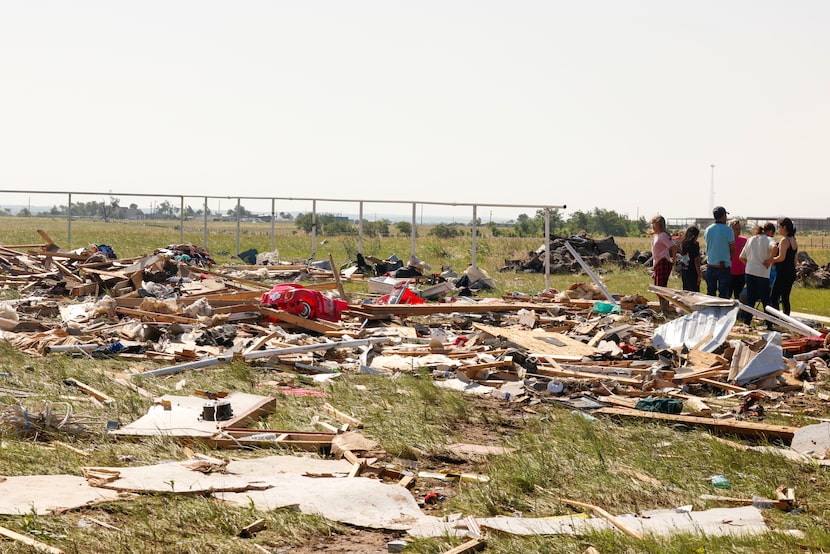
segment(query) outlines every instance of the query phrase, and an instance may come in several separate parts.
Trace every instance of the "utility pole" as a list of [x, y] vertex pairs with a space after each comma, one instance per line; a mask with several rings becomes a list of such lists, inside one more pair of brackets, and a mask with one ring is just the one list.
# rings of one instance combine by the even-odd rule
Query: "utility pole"
[[715, 203], [714, 199], [715, 195], [714, 188], [714, 174], [715, 164], [710, 164], [711, 173], [710, 186], [709, 209], [710, 212], [712, 212], [714, 208], [714, 203]]

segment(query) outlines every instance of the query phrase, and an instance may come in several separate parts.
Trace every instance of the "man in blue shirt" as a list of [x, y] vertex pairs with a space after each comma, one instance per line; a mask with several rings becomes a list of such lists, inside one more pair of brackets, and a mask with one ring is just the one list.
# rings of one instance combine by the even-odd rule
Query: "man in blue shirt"
[[734, 253], [734, 234], [731, 228], [726, 224], [728, 212], [721, 205], [712, 210], [715, 222], [706, 228], [704, 235], [706, 250], [707, 263], [705, 273], [708, 295], [730, 298], [731, 270], [731, 260]]

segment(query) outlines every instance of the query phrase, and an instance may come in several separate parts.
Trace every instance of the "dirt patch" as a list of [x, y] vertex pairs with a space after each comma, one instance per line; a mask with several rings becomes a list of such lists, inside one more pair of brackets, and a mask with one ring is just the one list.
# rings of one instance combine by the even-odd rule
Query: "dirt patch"
[[384, 554], [388, 552], [387, 543], [396, 540], [401, 540], [404, 534], [399, 532], [389, 532], [365, 529], [346, 529], [344, 533], [314, 538], [305, 545], [280, 548], [276, 552], [296, 554], [313, 554], [322, 552], [339, 553]]

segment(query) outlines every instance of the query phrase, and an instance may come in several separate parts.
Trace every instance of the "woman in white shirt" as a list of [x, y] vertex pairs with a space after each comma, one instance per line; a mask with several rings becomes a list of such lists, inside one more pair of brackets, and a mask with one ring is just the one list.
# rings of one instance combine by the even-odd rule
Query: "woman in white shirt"
[[[770, 268], [774, 254], [775, 243], [774, 239], [775, 225], [770, 221], [761, 226], [757, 226], [753, 235], [749, 238], [740, 255], [741, 260], [746, 264], [745, 274], [746, 286], [746, 305], [754, 307], [759, 300], [765, 308], [770, 302]], [[748, 312], [743, 312], [742, 317], [746, 325], [750, 324], [753, 316]], [[771, 328], [771, 323], [767, 322], [767, 327]]]

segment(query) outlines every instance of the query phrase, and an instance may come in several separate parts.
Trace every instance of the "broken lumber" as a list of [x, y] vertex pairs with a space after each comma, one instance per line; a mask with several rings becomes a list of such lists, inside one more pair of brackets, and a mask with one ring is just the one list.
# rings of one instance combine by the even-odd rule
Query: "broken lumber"
[[710, 429], [721, 433], [781, 440], [789, 444], [798, 428], [791, 426], [773, 425], [746, 421], [730, 420], [719, 420], [711, 418], [660, 413], [656, 412], [648, 412], [634, 409], [609, 407], [595, 410], [591, 413], [619, 417], [625, 417], [658, 420], [706, 427]]
[[559, 498], [560, 501], [568, 505], [588, 509], [595, 513], [613, 525], [625, 534], [636, 539], [643, 539], [642, 533], [631, 528], [626, 525], [618, 518], [600, 507], [586, 503], [571, 500], [564, 498]]
[[73, 378], [68, 378], [63, 380], [64, 384], [75, 387], [86, 393], [97, 400], [105, 404], [111, 404], [115, 402], [115, 399], [96, 389], [88, 385]]
[[443, 552], [443, 554], [465, 554], [478, 551], [484, 548], [486, 541], [482, 538], [473, 538], [460, 545]]
[[29, 537], [16, 532], [7, 528], [0, 526], [0, 535], [29, 546], [40, 552], [45, 552], [51, 554], [63, 554], [63, 550], [53, 547]]
[[349, 415], [335, 408], [329, 403], [325, 403], [323, 406], [323, 410], [328, 414], [343, 422], [353, 426], [357, 428], [362, 428], [364, 424], [360, 420]]

